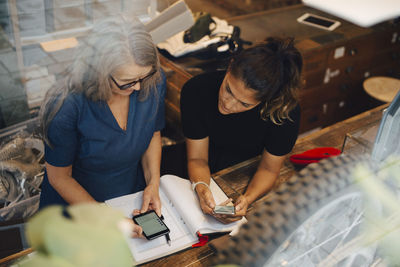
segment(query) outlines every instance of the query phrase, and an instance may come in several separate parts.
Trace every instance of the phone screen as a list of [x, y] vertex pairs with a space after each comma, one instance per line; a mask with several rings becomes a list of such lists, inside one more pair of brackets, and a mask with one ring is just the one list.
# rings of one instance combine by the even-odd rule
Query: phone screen
[[168, 228], [159, 216], [153, 211], [150, 211], [136, 216], [132, 218], [138, 225], [142, 227], [144, 236], [148, 239], [152, 239], [165, 234], [169, 233], [169, 229]]
[[329, 21], [312, 16], [308, 16], [308, 17], [304, 19], [304, 21], [320, 25], [328, 28], [334, 24], [334, 22], [330, 21]]
[[234, 215], [235, 213], [235, 207], [233, 206], [222, 206], [217, 205], [214, 209], [214, 213], [219, 214]]

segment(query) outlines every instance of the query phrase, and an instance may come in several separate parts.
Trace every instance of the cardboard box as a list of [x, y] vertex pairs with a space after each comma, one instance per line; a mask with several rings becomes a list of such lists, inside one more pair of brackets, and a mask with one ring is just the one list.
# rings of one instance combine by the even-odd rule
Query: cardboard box
[[154, 18], [149, 22], [145, 24], [146, 29], [149, 31], [152, 36], [154, 43], [157, 44], [165, 40], [182, 31], [189, 29], [194, 23], [194, 19], [191, 11], [183, 0], [180, 0], [161, 12], [159, 15]]

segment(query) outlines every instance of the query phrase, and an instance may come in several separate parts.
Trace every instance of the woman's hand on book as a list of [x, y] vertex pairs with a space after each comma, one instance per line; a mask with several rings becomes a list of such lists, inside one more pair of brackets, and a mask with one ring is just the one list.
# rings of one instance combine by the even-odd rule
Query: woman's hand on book
[[203, 212], [203, 213], [213, 215], [213, 211], [215, 206], [216, 205], [212, 194], [209, 188], [201, 184], [199, 184], [195, 189], [197, 194], [199, 198], [200, 205]]
[[149, 184], [144, 190], [143, 195], [143, 199], [142, 206], [140, 212], [141, 213], [143, 213], [149, 210], [153, 210], [158, 214], [156, 215], [161, 216], [161, 203], [159, 195], [158, 186], [159, 185], [155, 185]]

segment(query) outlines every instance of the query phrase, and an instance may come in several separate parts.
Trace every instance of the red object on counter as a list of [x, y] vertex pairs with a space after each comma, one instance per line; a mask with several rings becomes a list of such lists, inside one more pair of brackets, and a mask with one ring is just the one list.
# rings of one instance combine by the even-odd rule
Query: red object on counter
[[199, 239], [199, 242], [195, 244], [192, 245], [192, 247], [200, 247], [206, 245], [209, 239], [209, 236], [200, 234], [200, 232], [197, 232], [197, 235]]
[[299, 154], [295, 154], [290, 156], [290, 161], [295, 164], [300, 165], [308, 165], [308, 164], [317, 162], [325, 158], [328, 158], [333, 156], [337, 156], [341, 154], [341, 150], [331, 147], [321, 147], [319, 148], [311, 149]]

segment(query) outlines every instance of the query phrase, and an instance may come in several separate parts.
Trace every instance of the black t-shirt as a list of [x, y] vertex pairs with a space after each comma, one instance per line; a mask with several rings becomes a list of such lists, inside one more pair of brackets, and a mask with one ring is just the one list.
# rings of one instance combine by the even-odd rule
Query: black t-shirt
[[183, 130], [185, 137], [192, 139], [202, 139], [209, 136], [209, 166], [212, 173], [261, 154], [264, 148], [271, 154], [279, 156], [289, 153], [292, 149], [296, 141], [298, 134], [300, 118], [300, 109], [298, 105], [289, 115], [293, 121], [285, 120], [282, 125], [277, 125], [268, 119], [265, 121], [261, 119], [260, 114], [261, 104], [247, 111], [243, 112], [225, 115], [221, 114], [218, 109], [218, 98], [219, 89], [226, 72], [220, 71], [201, 74], [189, 80], [183, 87], [181, 93], [181, 114]]

